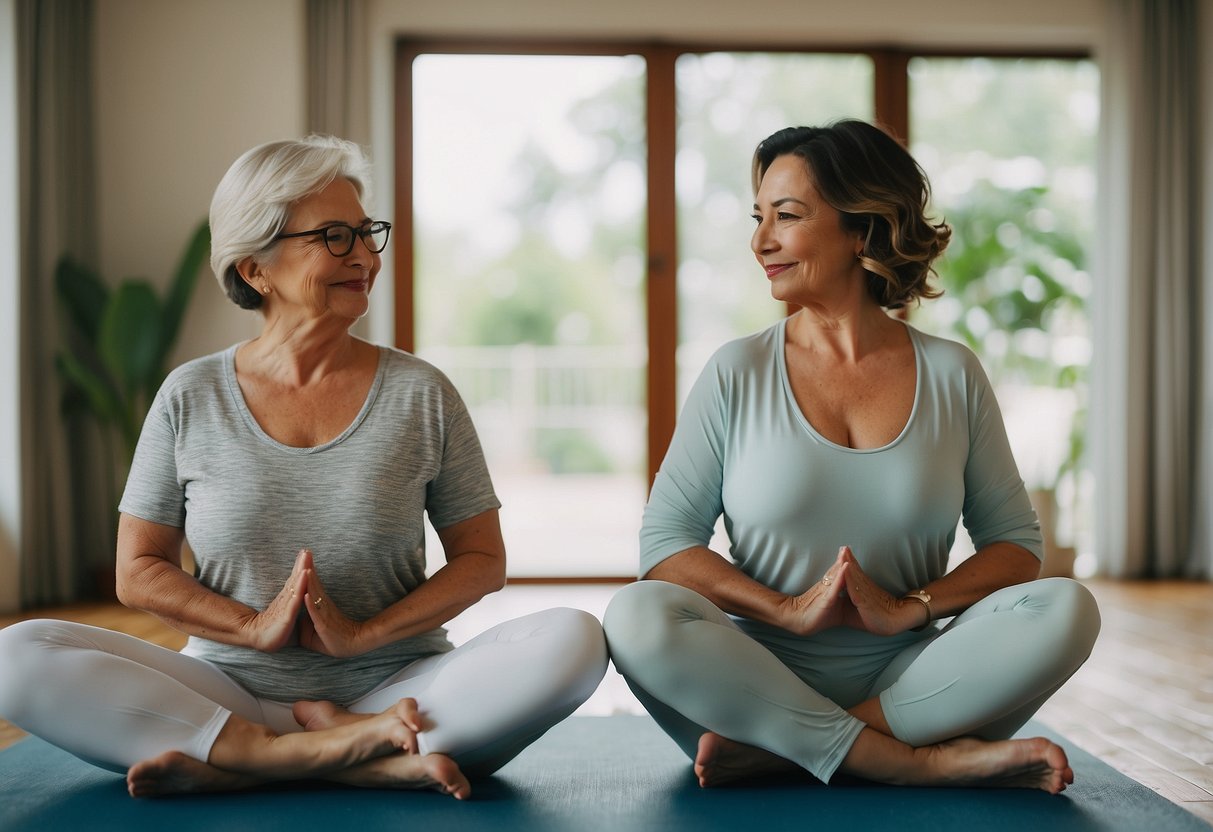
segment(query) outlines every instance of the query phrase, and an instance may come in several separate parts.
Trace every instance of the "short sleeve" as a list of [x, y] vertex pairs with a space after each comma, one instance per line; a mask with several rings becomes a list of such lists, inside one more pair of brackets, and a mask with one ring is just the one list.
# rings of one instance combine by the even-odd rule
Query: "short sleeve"
[[184, 488], [177, 475], [176, 448], [177, 433], [173, 426], [164, 387], [157, 394], [144, 421], [119, 508], [121, 512], [164, 525], [183, 527], [185, 522], [185, 499]]
[[428, 485], [426, 509], [434, 529], [442, 529], [488, 510], [500, 507], [474, 425], [466, 407], [456, 391], [448, 383], [444, 388], [444, 409], [446, 414], [440, 470]]
[[714, 358], [704, 369], [690, 392], [645, 508], [640, 536], [640, 577], [665, 559], [689, 548], [708, 545], [723, 509], [722, 491], [727, 427], [725, 391], [718, 363]]

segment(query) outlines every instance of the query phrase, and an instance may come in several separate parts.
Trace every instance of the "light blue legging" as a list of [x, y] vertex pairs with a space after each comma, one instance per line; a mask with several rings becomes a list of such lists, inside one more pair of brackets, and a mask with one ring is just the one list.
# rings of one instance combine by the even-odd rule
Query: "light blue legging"
[[[254, 696], [215, 665], [123, 634], [71, 622], [32, 619], [0, 630], [0, 717], [98, 766], [123, 773], [134, 763], [174, 749], [206, 762], [216, 738], [232, 712], [281, 734], [302, 730], [292, 717], [291, 704]], [[578, 707], [595, 690], [607, 668], [606, 646], [597, 618], [583, 611], [558, 607], [501, 623], [453, 650], [412, 662], [346, 708], [355, 713], [379, 713], [406, 697], [415, 698], [428, 727], [418, 735], [419, 751], [448, 754], [470, 775], [490, 774]]]
[[[641, 581], [619, 590], [606, 610], [604, 624], [613, 662], [654, 718], [693, 760], [700, 736], [709, 730], [727, 738], [773, 752], [828, 783], [865, 725], [815, 688], [711, 602], [686, 587], [659, 581]], [[993, 739], [1008, 739], [1088, 658], [1101, 621], [1095, 600], [1081, 583], [1052, 577], [1002, 589], [969, 608], [942, 629], [889, 654], [887, 663], [867, 689], [865, 698], [877, 696], [895, 738], [917, 747], [965, 735]], [[856, 655], [822, 656], [818, 648], [816, 674], [849, 673], [855, 665]], [[871, 650], [860, 659], [870, 664]]]

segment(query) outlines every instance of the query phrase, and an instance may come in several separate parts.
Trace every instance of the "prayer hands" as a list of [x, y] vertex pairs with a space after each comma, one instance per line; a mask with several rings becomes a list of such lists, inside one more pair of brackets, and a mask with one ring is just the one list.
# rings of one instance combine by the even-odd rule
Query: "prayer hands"
[[908, 630], [922, 623], [922, 606], [915, 602], [907, 602], [888, 593], [864, 572], [848, 546], [839, 550], [837, 558], [819, 582], [800, 595], [789, 597], [784, 605], [786, 629], [801, 635], [808, 635], [837, 626], [845, 626], [879, 635], [891, 635]]
[[327, 655], [337, 657], [347, 657], [361, 654], [368, 649], [362, 642], [363, 624], [345, 616], [326, 592], [312, 563], [312, 553], [305, 549], [300, 555], [307, 558], [305, 603], [306, 615], [300, 617], [298, 625], [298, 643], [303, 647]]
[[877, 584], [862, 570], [849, 547], [841, 547], [837, 562], [848, 563], [847, 578], [847, 595], [850, 603], [844, 614], [844, 626], [866, 631], [878, 635], [891, 635], [906, 631], [922, 623], [923, 614], [922, 605], [914, 601], [906, 602], [892, 595]]
[[249, 619], [245, 626], [251, 646], [263, 652], [273, 652], [296, 642], [296, 622], [303, 603], [306, 590], [307, 571], [311, 566], [310, 552], [299, 552], [290, 576], [278, 594], [264, 610]]
[[819, 581], [802, 594], [788, 597], [783, 605], [785, 628], [799, 635], [807, 635], [847, 624], [846, 614], [850, 605], [847, 593], [847, 575], [852, 565], [842, 560], [841, 555]]

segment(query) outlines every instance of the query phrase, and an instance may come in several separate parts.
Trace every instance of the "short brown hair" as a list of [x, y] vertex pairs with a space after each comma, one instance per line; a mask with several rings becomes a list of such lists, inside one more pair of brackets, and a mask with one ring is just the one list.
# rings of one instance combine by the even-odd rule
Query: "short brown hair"
[[921, 299], [938, 297], [942, 292], [928, 285], [934, 259], [946, 249], [952, 230], [945, 222], [934, 223], [925, 215], [930, 193], [928, 179], [919, 165], [898, 141], [881, 129], [863, 121], [847, 119], [821, 127], [789, 127], [776, 132], [759, 144], [753, 158], [752, 176], [755, 193], [769, 166], [780, 156], [793, 155], [804, 160], [821, 197], [841, 214], [844, 228], [865, 238], [860, 260], [867, 274], [869, 292], [883, 308], [899, 308]]

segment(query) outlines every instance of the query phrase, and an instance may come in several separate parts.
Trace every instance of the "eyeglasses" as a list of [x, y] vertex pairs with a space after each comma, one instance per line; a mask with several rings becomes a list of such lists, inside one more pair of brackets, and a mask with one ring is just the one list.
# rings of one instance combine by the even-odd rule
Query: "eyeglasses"
[[359, 228], [355, 228], [346, 224], [336, 224], [308, 231], [279, 234], [274, 240], [317, 235], [321, 236], [330, 254], [336, 257], [344, 257], [352, 251], [356, 237], [360, 237], [368, 249], [373, 253], [380, 253], [386, 248], [392, 224], [385, 221], [373, 221]]

